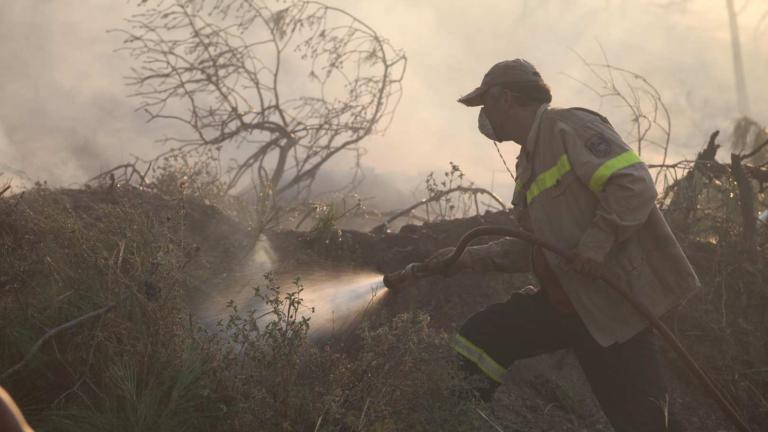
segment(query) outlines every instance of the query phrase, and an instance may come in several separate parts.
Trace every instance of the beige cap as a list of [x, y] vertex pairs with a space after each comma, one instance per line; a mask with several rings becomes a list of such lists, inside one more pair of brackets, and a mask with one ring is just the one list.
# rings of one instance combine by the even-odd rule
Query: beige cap
[[532, 64], [525, 60], [521, 59], [514, 59], [500, 62], [491, 67], [482, 80], [481, 85], [468, 94], [457, 100], [467, 106], [479, 106], [483, 104], [482, 97], [485, 92], [492, 86], [503, 84], [534, 82], [543, 82], [541, 75]]

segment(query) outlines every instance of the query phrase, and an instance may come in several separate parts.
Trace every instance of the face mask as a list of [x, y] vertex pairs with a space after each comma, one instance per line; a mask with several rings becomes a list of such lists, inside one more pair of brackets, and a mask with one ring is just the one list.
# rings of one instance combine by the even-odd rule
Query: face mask
[[485, 113], [485, 108], [483, 107], [480, 111], [478, 118], [478, 128], [482, 135], [493, 141], [498, 141], [492, 125], [491, 124]]

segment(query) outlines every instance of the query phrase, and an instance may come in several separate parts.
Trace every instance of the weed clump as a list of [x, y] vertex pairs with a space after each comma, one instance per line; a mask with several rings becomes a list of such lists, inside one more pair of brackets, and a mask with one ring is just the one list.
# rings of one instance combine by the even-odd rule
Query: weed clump
[[[192, 274], [183, 270], [190, 257], [180, 235], [180, 218], [173, 212], [156, 215], [143, 211], [132, 191], [65, 191], [38, 187], [23, 194], [0, 200], [0, 275], [3, 292], [0, 304], [0, 372], [3, 384], [18, 400], [35, 427], [41, 430], [183, 430], [198, 410], [194, 392], [188, 391], [200, 373], [200, 360], [193, 355], [194, 339], [189, 330], [189, 317], [184, 298]], [[105, 311], [86, 320], [93, 311]]]

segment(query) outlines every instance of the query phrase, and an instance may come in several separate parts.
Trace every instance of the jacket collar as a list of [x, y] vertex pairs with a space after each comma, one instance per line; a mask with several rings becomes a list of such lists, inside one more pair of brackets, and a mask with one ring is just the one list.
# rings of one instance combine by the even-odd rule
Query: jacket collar
[[518, 187], [525, 189], [528, 182], [532, 174], [531, 158], [532, 158], [534, 148], [538, 139], [541, 120], [544, 114], [548, 110], [549, 104], [543, 104], [537, 111], [525, 146], [523, 146], [517, 158], [516, 169], [516, 176], [515, 180]]
[[541, 120], [545, 112], [548, 110], [549, 106], [548, 104], [542, 104], [537, 111], [528, 136], [525, 146], [523, 146], [523, 150], [530, 156], [533, 152], [537, 140], [539, 135], [539, 131], [541, 123]]

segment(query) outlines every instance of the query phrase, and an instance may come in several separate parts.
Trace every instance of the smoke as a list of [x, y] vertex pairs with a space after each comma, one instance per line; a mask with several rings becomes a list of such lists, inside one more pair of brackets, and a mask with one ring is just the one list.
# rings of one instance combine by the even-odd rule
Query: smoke
[[[476, 110], [461, 106], [454, 100], [478, 85], [485, 71], [498, 60], [523, 57], [535, 64], [553, 89], [556, 106], [583, 106], [601, 111], [623, 132], [631, 126], [628, 114], [617, 101], [602, 102], [582, 85], [567, 76], [594, 83], [575, 52], [592, 61], [602, 61], [601, 44], [611, 63], [643, 74], [658, 88], [670, 108], [673, 124], [672, 158], [693, 157], [713, 129], [728, 131], [737, 112], [727, 15], [723, 2], [692, 0], [684, 2], [608, 0], [553, 0], [525, 1], [489, 0], [474, 4], [436, 0], [370, 2], [327, 0], [361, 18], [410, 57], [402, 101], [388, 133], [367, 140], [364, 164], [375, 166], [378, 174], [370, 179], [396, 183], [417, 184], [426, 172], [444, 170], [450, 160], [459, 164], [468, 176], [483, 187], [495, 183], [495, 191], [505, 199], [511, 192], [511, 182], [491, 145], [476, 130]], [[122, 38], [105, 30], [122, 26], [122, 19], [137, 11], [137, 2], [86, 0], [77, 3], [52, 1], [3, 0], [0, 4], [0, 119], [8, 139], [0, 150], [3, 163], [28, 173], [31, 178], [58, 184], [80, 183], [103, 169], [129, 159], [132, 153], [148, 158], [163, 149], [153, 140], [172, 133], [169, 123], [146, 124], [143, 113], [133, 112], [137, 101], [129, 98], [122, 77], [128, 74], [132, 61], [123, 53], [114, 53]], [[768, 83], [761, 79], [768, 67], [768, 30], [759, 23], [766, 6], [761, 2], [749, 2], [739, 14], [747, 80], [756, 121], [768, 123]], [[508, 161], [513, 161], [519, 148], [510, 142], [501, 147]], [[332, 167], [337, 173], [348, 171], [348, 161], [341, 160]], [[411, 202], [409, 189], [402, 199]]]
[[112, 51], [119, 47], [119, 38], [105, 33], [108, 28], [119, 25], [121, 19], [129, 15], [133, 7], [119, 2], [85, 1], [75, 7], [69, 2], [11, 0], [0, 3], [0, 68], [4, 76], [0, 83], [0, 123], [5, 124], [6, 144], [0, 148], [0, 157], [5, 164], [24, 171], [33, 179], [63, 185], [84, 181], [102, 170], [124, 161], [132, 154], [148, 154], [154, 145], [153, 140], [160, 137], [160, 129], [147, 127], [142, 115], [134, 112], [134, 102], [126, 97], [128, 93], [122, 81], [131, 63], [122, 55]]
[[[476, 130], [476, 111], [457, 104], [454, 99], [477, 86], [489, 67], [500, 60], [523, 57], [535, 64], [553, 90], [555, 106], [580, 106], [602, 111], [625, 135], [632, 127], [629, 114], [617, 100], [607, 100], [603, 103], [585, 87], [570, 77], [595, 85], [595, 81], [576, 53], [593, 62], [602, 62], [601, 45], [611, 63], [640, 73], [658, 88], [670, 109], [672, 120], [672, 158], [693, 157], [713, 130], [722, 129], [726, 139], [737, 114], [728, 22], [724, 3], [704, 0], [690, 0], [680, 7], [664, 6], [673, 2], [647, 1], [548, 0], [544, 1], [487, 1], [473, 4], [439, 1], [407, 2], [360, 2], [341, 0], [337, 4], [364, 18], [396, 46], [404, 47], [409, 56], [409, 69], [400, 110], [386, 137], [374, 139], [370, 145], [369, 159], [407, 173], [422, 169], [438, 169], [449, 161], [459, 162], [469, 178], [488, 186], [494, 173], [501, 196], [504, 186], [511, 192], [509, 180], [500, 175], [504, 168], [489, 143]], [[754, 33], [760, 17], [768, 7], [751, 1], [739, 14], [747, 79], [756, 120], [768, 123], [768, 84], [761, 78], [768, 69], [768, 30], [762, 35]], [[502, 148], [507, 161], [514, 161], [519, 147], [506, 142]]]
[[226, 304], [230, 301], [242, 311], [254, 306], [255, 300], [253, 288], [264, 284], [264, 274], [273, 270], [277, 260], [270, 243], [266, 237], [261, 236], [248, 255], [242, 262], [236, 263], [232, 272], [221, 275], [216, 279], [209, 282], [195, 290], [190, 297], [190, 308], [198, 320], [212, 328], [218, 320], [227, 318], [230, 312]]

